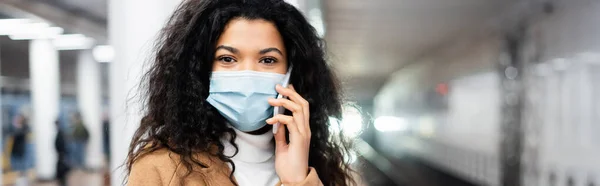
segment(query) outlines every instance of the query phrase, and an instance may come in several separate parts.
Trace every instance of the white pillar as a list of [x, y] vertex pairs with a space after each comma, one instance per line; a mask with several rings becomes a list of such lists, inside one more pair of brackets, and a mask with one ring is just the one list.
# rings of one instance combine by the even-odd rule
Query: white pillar
[[306, 13], [307, 3], [308, 5], [308, 0], [283, 0], [286, 2], [294, 6], [299, 10], [304, 13], [305, 11]]
[[81, 50], [78, 57], [77, 69], [76, 73], [77, 81], [77, 101], [79, 110], [84, 124], [88, 130], [90, 135], [86, 150], [86, 167], [96, 170], [102, 168], [104, 159], [102, 149], [102, 137], [101, 106], [101, 87], [99, 65], [94, 59], [91, 50]]
[[[4, 157], [1, 156], [5, 154], [4, 153], [0, 153], [0, 175], [3, 175], [3, 171], [2, 170], [4, 166], [3, 163]], [[4, 142], [2, 134], [1, 130], [0, 133], [0, 142]], [[3, 176], [0, 176], [0, 183], [3, 183], [3, 179], [2, 181]], [[2, 119], [3, 114], [0, 114], [0, 121], [4, 121]], [[1, 46], [2, 43], [0, 43], [0, 56], [2, 51]], [[4, 147], [4, 144], [0, 144], [0, 147]], [[0, 130], [4, 127], [0, 126]], [[0, 88], [2, 84], [1, 85], [1, 80], [0, 83]], [[1, 98], [0, 101], [0, 106], [2, 102], [1, 103]], [[3, 95], [0, 95], [0, 99], [2, 96]], [[1, 66], [0, 64], [0, 68], [1, 70]], [[1, 59], [0, 61], [1, 63]]]
[[137, 89], [144, 71], [143, 66], [145, 61], [152, 58], [150, 55], [150, 50], [159, 31], [180, 0], [172, 0], [168, 1], [162, 0], [109, 0], [109, 40], [115, 51], [115, 57], [113, 61], [110, 65], [110, 77], [109, 81], [110, 91], [110, 107], [111, 125], [110, 129], [111, 155], [111, 169], [114, 173], [111, 177], [111, 186], [123, 185], [126, 166], [122, 166], [126, 159], [127, 153], [131, 139], [140, 122], [142, 115], [139, 111], [141, 110], [141, 104], [138, 99], [139, 90]]
[[57, 157], [54, 144], [56, 133], [55, 121], [58, 117], [59, 101], [60, 94], [59, 89], [59, 74], [58, 53], [54, 48], [50, 40], [40, 39], [31, 41], [29, 50], [30, 58], [30, 80], [32, 112], [31, 122], [35, 138], [36, 174], [39, 179], [53, 179], [55, 174], [55, 169]]

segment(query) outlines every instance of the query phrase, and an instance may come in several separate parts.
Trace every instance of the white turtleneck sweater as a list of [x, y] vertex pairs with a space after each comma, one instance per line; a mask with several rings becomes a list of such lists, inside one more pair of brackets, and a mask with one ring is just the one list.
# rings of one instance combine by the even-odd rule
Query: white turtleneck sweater
[[[262, 185], [267, 186], [274, 186], [279, 180], [275, 170], [275, 161], [273, 136], [272, 132], [268, 132], [258, 135], [249, 134], [238, 130], [234, 128], [237, 136], [235, 142], [238, 147], [238, 152], [232, 159], [235, 165], [235, 171], [233, 174], [237, 182], [241, 186], [245, 186], [249, 185], [256, 186]], [[227, 140], [222, 140], [224, 147], [224, 155], [229, 156], [233, 155], [235, 153], [235, 149]]]

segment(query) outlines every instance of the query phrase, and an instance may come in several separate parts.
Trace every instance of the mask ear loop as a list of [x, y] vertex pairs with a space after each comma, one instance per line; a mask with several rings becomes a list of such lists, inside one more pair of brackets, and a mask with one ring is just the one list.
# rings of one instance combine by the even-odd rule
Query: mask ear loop
[[[290, 77], [291, 75], [292, 67], [291, 64], [284, 78], [283, 82], [282, 87], [286, 88], [289, 84]], [[278, 114], [283, 114], [285, 110], [286, 109], [282, 106], [276, 106], [278, 107], [274, 107], [274, 112], [273, 116], [277, 115]], [[280, 124], [278, 121], [277, 123], [273, 125], [273, 134], [276, 134], [280, 125]], [[283, 98], [287, 98], [287, 96], [284, 96], [280, 94], [278, 94], [277, 99]]]

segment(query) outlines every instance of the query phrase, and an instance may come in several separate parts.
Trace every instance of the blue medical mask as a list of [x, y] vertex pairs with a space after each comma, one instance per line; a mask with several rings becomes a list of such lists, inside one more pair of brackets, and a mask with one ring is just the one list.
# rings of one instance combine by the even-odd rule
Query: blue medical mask
[[219, 111], [229, 122], [233, 127], [241, 131], [246, 132], [258, 130], [266, 125], [265, 120], [273, 115], [273, 107], [267, 102], [268, 98], [275, 98], [278, 94], [275, 89], [276, 84], [282, 84], [285, 76], [284, 74], [271, 73], [252, 71], [213, 71], [210, 81], [209, 94], [207, 101]]

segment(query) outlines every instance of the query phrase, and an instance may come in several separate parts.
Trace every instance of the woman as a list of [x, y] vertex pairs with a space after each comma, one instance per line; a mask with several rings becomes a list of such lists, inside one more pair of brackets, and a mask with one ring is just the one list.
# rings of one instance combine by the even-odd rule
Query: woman
[[[165, 27], [157, 44], [154, 63], [146, 76], [146, 103], [147, 113], [141, 122], [130, 147], [127, 164], [129, 171], [128, 185], [282, 185], [347, 185], [354, 183], [350, 175], [351, 170], [343, 155], [348, 152], [348, 146], [341, 137], [330, 132], [329, 117], [339, 118], [341, 114], [341, 103], [338, 91], [338, 83], [324, 58], [323, 44], [314, 30], [298, 10], [281, 0], [184, 0]], [[273, 107], [284, 107], [287, 113], [273, 116]], [[290, 72], [291, 66], [290, 87], [283, 87], [285, 74]], [[280, 124], [277, 131], [272, 132], [272, 124]], [[275, 99], [278, 93], [289, 98]]]

